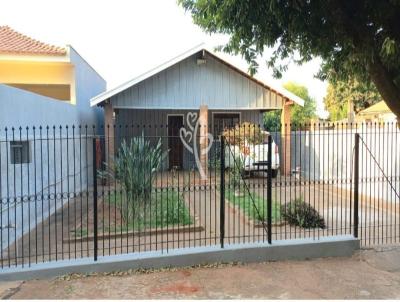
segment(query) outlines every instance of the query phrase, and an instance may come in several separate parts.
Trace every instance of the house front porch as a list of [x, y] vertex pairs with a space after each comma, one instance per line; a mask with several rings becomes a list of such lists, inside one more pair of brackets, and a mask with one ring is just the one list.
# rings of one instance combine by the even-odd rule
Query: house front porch
[[169, 170], [173, 169], [178, 170], [197, 170], [196, 155], [204, 170], [207, 170], [214, 160], [220, 143], [219, 139], [221, 134], [224, 129], [233, 127], [238, 124], [246, 122], [254, 124], [263, 128], [263, 112], [260, 110], [208, 110], [207, 106], [202, 106], [198, 110], [180, 109], [182, 110], [162, 109], [113, 109], [111, 114], [106, 112], [106, 125], [112, 125], [112, 128], [106, 126], [104, 135], [107, 158], [113, 158], [119, 147], [124, 140], [129, 140], [135, 137], [143, 136], [153, 144], [157, 144], [160, 140], [163, 150], [167, 150], [167, 157], [164, 161], [162, 166], [163, 170]]

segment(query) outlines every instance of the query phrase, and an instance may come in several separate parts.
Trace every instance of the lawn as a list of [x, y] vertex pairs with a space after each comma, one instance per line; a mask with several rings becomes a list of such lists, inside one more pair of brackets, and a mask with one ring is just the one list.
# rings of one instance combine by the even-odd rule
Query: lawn
[[[142, 209], [142, 213], [130, 221], [124, 221], [120, 220], [117, 224], [110, 228], [110, 232], [117, 231], [115, 232], [123, 231], [142, 230], [152, 228], [162, 228], [168, 226], [178, 225], [182, 226], [191, 224], [193, 222], [189, 212], [181, 196], [175, 190], [161, 192], [153, 193], [151, 200], [145, 209]], [[116, 205], [120, 211], [124, 211], [126, 206], [125, 198], [126, 198], [125, 194], [118, 192], [111, 192], [110, 195], [105, 198], [105, 202], [112, 207]]]
[[[226, 189], [225, 194], [226, 199], [231, 203], [238, 206], [244, 213], [246, 215], [250, 218], [257, 221], [266, 221], [267, 217], [267, 201], [255, 193], [253, 192], [248, 192], [243, 186], [240, 191], [242, 194], [242, 196], [236, 196], [233, 188]], [[279, 204], [274, 201], [272, 203], [272, 223], [278, 223], [281, 219], [280, 208]]]
[[[129, 221], [124, 221], [121, 217], [120, 212], [125, 210], [126, 205], [125, 201], [126, 195], [120, 192], [111, 192], [105, 195], [105, 203], [104, 212], [99, 214], [100, 223], [99, 230], [110, 233], [114, 233], [132, 231], [138, 231], [155, 228], [161, 228], [169, 226], [183, 226], [192, 224], [193, 220], [182, 198], [176, 191], [168, 191], [153, 193], [151, 201], [145, 209], [136, 218]], [[70, 231], [72, 237], [86, 237], [89, 235], [86, 227], [82, 227]], [[112, 214], [109, 217], [109, 212], [117, 213], [117, 215]], [[99, 206], [99, 212], [103, 207]], [[107, 219], [111, 217], [109, 221]]]

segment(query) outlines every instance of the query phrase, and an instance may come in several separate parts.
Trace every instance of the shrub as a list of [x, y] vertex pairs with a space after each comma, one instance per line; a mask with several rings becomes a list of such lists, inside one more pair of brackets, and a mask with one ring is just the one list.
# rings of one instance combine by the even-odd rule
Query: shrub
[[138, 216], [142, 216], [145, 211], [146, 206], [150, 203], [152, 190], [155, 174], [160, 167], [168, 152], [162, 150], [161, 138], [154, 147], [149, 140], [145, 140], [144, 134], [139, 137], [135, 137], [128, 143], [123, 140], [112, 165], [107, 165], [107, 173], [116, 179], [126, 193], [126, 199], [123, 200], [128, 204], [120, 204], [121, 217], [126, 221]]
[[318, 212], [318, 211], [314, 209], [311, 205], [304, 202], [302, 198], [298, 198], [282, 206], [281, 213], [282, 217], [290, 224], [305, 228], [325, 228], [325, 222]]

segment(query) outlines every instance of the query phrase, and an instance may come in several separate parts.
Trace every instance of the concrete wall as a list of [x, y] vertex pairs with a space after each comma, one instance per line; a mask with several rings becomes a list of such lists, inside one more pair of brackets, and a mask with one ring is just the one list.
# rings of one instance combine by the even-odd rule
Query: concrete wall
[[[359, 189], [362, 194], [391, 202], [398, 202], [400, 193], [400, 130], [391, 122], [382, 127], [373, 127], [361, 126], [357, 129], [348, 129], [304, 131], [291, 131], [291, 161], [292, 169], [299, 169], [302, 179], [329, 182], [334, 185], [352, 190], [351, 182], [354, 178], [354, 155], [355, 133], [359, 133], [361, 138], [364, 142], [360, 141], [359, 165], [360, 165], [359, 175], [361, 183]], [[274, 133], [273, 136], [279, 147], [282, 147], [280, 133]], [[281, 157], [284, 151], [280, 149]]]
[[[292, 167], [300, 167], [302, 177], [318, 180], [350, 180], [352, 177], [352, 170], [354, 154], [354, 147], [355, 133], [359, 133], [366, 146], [360, 141], [360, 177], [365, 178], [383, 177], [383, 173], [389, 177], [400, 177], [400, 130], [393, 127], [392, 129], [391, 124], [381, 128], [348, 129], [330, 130], [300, 131], [292, 131], [291, 136], [292, 147], [291, 154], [291, 159]], [[372, 157], [371, 153], [375, 157], [375, 161]], [[379, 167], [384, 171], [382, 172]]]
[[[98, 108], [90, 108], [89, 99], [107, 89], [105, 81], [71, 47], [70, 58], [75, 67], [76, 89], [76, 96], [77, 100], [75, 105], [65, 102], [49, 98], [5, 85], [0, 85], [0, 191], [1, 207], [0, 224], [2, 229], [0, 242], [3, 248], [12, 243], [36, 224], [46, 218], [68, 200], [68, 193], [73, 192], [78, 193], [91, 185], [92, 141], [92, 135], [96, 133], [91, 126], [102, 123], [102, 110]], [[29, 141], [28, 150], [31, 159], [30, 163], [12, 164], [10, 142], [20, 140]], [[36, 215], [35, 211], [41, 215]]]
[[290, 260], [308, 260], [313, 258], [330, 257], [349, 257], [360, 248], [360, 241], [349, 234], [345, 236], [338, 236], [284, 240], [273, 241], [272, 244], [262, 243], [252, 243], [226, 244], [224, 248], [218, 246], [172, 249], [167, 252], [163, 251], [142, 252], [101, 257], [96, 262], [91, 258], [85, 258], [70, 260], [62, 260], [47, 263], [33, 264], [29, 267], [18, 267], [6, 268], [0, 272], [0, 280], [5, 281], [52, 278], [62, 275], [76, 273], [85, 274], [97, 272], [108, 272], [125, 271], [129, 269], [152, 269], [171, 267], [184, 267], [216, 263], [240, 262], [245, 263]]
[[206, 64], [197, 65], [198, 53], [188, 58], [125, 90], [111, 98], [111, 102], [115, 108], [178, 109], [185, 109], [196, 110], [202, 105], [207, 105], [209, 109], [281, 109], [283, 100], [282, 97], [244, 76], [221, 62], [210, 56], [206, 56]]

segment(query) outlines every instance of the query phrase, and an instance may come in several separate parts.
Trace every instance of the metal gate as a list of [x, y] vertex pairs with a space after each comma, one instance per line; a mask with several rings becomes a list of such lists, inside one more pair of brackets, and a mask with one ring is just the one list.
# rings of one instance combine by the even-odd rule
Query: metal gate
[[400, 172], [400, 158], [397, 138], [399, 133], [398, 127], [394, 124], [375, 124], [374, 127], [365, 128], [361, 128], [355, 139], [355, 173], [354, 193], [359, 203], [359, 235], [362, 245], [367, 246], [398, 243], [400, 240], [400, 209], [399, 205], [400, 199], [400, 185], [398, 173]]

